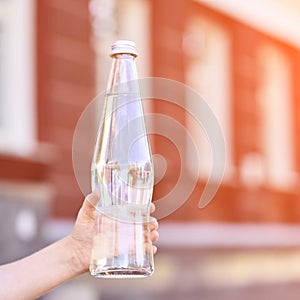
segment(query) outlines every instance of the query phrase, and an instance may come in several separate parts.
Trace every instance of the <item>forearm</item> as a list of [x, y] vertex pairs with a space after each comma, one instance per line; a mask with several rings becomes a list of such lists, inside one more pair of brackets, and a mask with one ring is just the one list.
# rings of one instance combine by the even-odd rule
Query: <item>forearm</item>
[[20, 260], [0, 267], [0, 299], [13, 300], [17, 299], [20, 300], [30, 300], [34, 299], [66, 281], [78, 275], [83, 272], [82, 268], [75, 252], [68, 237], [67, 237], [51, 245], [32, 255]]

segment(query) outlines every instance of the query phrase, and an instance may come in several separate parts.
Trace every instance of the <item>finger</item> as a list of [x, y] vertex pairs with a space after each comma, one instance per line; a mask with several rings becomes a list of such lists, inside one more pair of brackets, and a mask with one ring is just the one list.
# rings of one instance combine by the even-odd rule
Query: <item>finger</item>
[[157, 247], [154, 245], [152, 245], [152, 249], [154, 255], [155, 254], [157, 253]]
[[90, 204], [94, 206], [95, 207], [96, 207], [99, 201], [100, 197], [100, 191], [96, 189], [97, 190], [95, 190], [91, 193], [88, 195], [87, 194], [86, 200], [90, 202]]
[[157, 219], [153, 217], [150, 217], [150, 231], [155, 230], [157, 230], [159, 226]]
[[82, 218], [87, 220], [88, 221], [91, 219], [95, 219], [97, 214], [96, 215], [96, 211], [94, 203], [99, 200], [99, 197], [97, 197], [97, 193], [90, 193], [92, 194], [88, 194], [85, 199], [79, 212], [79, 216]]
[[150, 204], [150, 212], [151, 214], [155, 212], [155, 205], [152, 201]]
[[154, 245], [149, 244], [145, 244], [144, 247], [144, 249], [146, 253], [151, 253], [151, 251], [154, 255], [157, 251], [157, 247]]
[[150, 235], [150, 236], [152, 243], [157, 242], [159, 238], [159, 233], [155, 230], [151, 232]]

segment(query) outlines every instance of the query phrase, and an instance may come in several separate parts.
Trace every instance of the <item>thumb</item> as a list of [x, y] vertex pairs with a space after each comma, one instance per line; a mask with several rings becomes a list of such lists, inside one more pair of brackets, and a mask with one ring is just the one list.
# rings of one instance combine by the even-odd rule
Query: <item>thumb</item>
[[98, 190], [95, 190], [95, 191], [87, 195], [78, 214], [78, 219], [80, 219], [82, 223], [82, 221], [88, 221], [95, 220], [97, 215], [96, 206], [99, 200], [100, 196], [100, 194]]

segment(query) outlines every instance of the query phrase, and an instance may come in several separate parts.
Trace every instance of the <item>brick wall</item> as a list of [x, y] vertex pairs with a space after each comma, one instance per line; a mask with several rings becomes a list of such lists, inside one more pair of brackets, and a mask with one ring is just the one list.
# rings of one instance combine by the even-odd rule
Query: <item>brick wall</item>
[[[296, 170], [299, 171], [299, 83], [299, 51], [291, 46], [258, 31], [238, 21], [193, 1], [152, 1], [152, 30], [153, 75], [177, 80], [185, 83], [184, 72], [185, 58], [182, 45], [186, 22], [192, 15], [213, 20], [228, 30], [231, 41], [231, 69], [228, 74], [231, 78], [232, 86], [230, 87], [232, 94], [231, 105], [233, 145], [233, 161], [235, 172], [230, 181], [223, 182], [216, 196], [209, 206], [201, 210], [197, 208], [205, 182], [200, 181], [188, 201], [179, 209], [167, 218], [167, 220], [210, 221], [241, 222], [296, 222], [300, 220], [299, 194], [296, 182], [294, 187], [282, 190], [270, 185], [266, 181], [254, 188], [245, 185], [241, 178], [241, 166], [244, 156], [250, 153], [262, 153], [261, 136], [261, 126], [262, 116], [256, 96], [259, 77], [259, 67], [257, 63], [255, 50], [262, 42], [270, 42], [275, 45], [287, 56], [293, 67], [292, 71], [293, 85], [291, 93], [294, 117], [293, 128], [293, 138], [295, 142]], [[170, 159], [168, 167], [174, 170], [155, 188], [154, 199], [158, 199], [169, 192], [169, 186], [175, 186], [179, 169], [178, 160]], [[153, 106], [154, 112], [167, 114], [182, 124], [186, 124], [184, 111], [176, 111], [176, 107], [169, 108], [158, 101]], [[154, 138], [154, 153], [169, 153], [167, 157], [172, 157], [172, 152], [175, 156], [174, 149], [159, 137]], [[181, 138], [184, 144], [184, 137]]]
[[53, 204], [53, 215], [58, 216], [74, 216], [82, 200], [82, 195], [75, 179], [72, 164], [72, 141], [75, 125], [82, 111], [94, 96], [94, 56], [91, 45], [90, 26], [90, 18], [88, 8], [88, 0], [78, 1], [40, 0], [36, 2], [37, 30], [37, 81], [38, 135], [39, 141], [54, 144], [54, 157], [47, 175], [49, 181], [55, 186], [56, 194]]

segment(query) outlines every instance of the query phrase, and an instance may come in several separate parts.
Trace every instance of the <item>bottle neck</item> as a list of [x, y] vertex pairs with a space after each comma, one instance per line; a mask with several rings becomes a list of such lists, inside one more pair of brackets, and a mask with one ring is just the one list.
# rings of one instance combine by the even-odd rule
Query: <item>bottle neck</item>
[[137, 78], [137, 73], [135, 60], [135, 56], [130, 54], [113, 54], [113, 60], [109, 78], [107, 88], [107, 93], [124, 93], [128, 94], [135, 93], [139, 92], [137, 81], [138, 77]]

